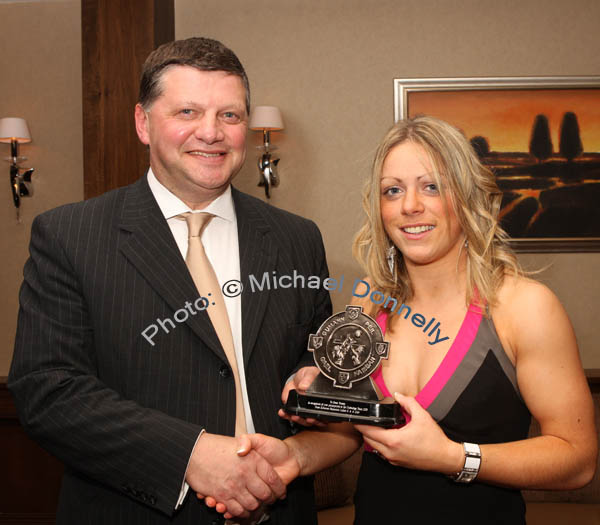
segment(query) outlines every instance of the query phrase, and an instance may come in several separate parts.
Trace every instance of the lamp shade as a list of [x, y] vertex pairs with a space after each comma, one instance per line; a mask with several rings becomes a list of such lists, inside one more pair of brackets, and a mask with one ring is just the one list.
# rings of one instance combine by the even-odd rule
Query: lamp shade
[[9, 143], [14, 140], [20, 143], [26, 143], [31, 142], [31, 137], [26, 120], [21, 118], [8, 117], [0, 119], [0, 142], [5, 143]]
[[274, 106], [256, 106], [251, 113], [249, 124], [249, 128], [252, 130], [263, 130], [267, 131], [284, 129], [284, 124], [280, 110]]

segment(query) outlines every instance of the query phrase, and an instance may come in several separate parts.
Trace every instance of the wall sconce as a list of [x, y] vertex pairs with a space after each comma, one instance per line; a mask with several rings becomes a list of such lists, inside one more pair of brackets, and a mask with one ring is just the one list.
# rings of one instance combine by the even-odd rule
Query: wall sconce
[[265, 152], [258, 160], [258, 167], [260, 175], [258, 186], [264, 186], [266, 197], [270, 199], [270, 187], [277, 187], [279, 183], [279, 179], [276, 169], [280, 158], [272, 158], [270, 152], [278, 148], [270, 144], [270, 132], [283, 130], [284, 126], [282, 116], [280, 110], [274, 106], [257, 106], [252, 110], [249, 123], [249, 128], [254, 131], [263, 131], [263, 145], [257, 147]]
[[[26, 120], [21, 118], [2, 118], [0, 121], [0, 143], [10, 143], [11, 147], [10, 157], [4, 159], [10, 163], [10, 182], [14, 204], [17, 211], [17, 220], [19, 220], [20, 203], [21, 197], [31, 197], [33, 194], [33, 187], [31, 181], [31, 176], [34, 171], [34, 168], [20, 168], [19, 163], [27, 158], [18, 156], [18, 147], [19, 143], [27, 143], [31, 142], [31, 137]], [[22, 169], [26, 170], [22, 173], [18, 173]]]

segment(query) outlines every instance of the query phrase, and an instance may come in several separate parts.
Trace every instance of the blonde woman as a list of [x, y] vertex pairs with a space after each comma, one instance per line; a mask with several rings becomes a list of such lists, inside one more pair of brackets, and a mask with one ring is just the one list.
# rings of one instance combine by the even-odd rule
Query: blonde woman
[[[244, 450], [253, 447], [271, 461], [286, 478], [308, 474], [352, 452], [361, 435], [366, 445], [355, 497], [356, 524], [389, 523], [504, 523], [525, 524], [525, 506], [519, 489], [573, 489], [587, 484], [594, 475], [597, 450], [592, 401], [579, 358], [574, 332], [562, 305], [547, 287], [524, 276], [497, 221], [501, 197], [492, 173], [480, 163], [463, 134], [448, 124], [427, 116], [399, 122], [389, 130], [378, 149], [364, 198], [366, 221], [355, 239], [354, 254], [369, 276], [357, 302], [380, 323], [391, 346], [390, 355], [373, 377], [382, 391], [401, 404], [409, 422], [400, 429], [384, 429], [362, 425], [331, 425], [317, 432], [305, 432], [281, 442], [261, 436], [244, 438]], [[284, 399], [291, 388], [306, 389], [315, 374], [315, 368], [304, 368], [284, 389]], [[540, 422], [541, 437], [527, 438], [531, 414]], [[371, 292], [378, 291], [388, 300], [374, 305]], [[294, 416], [286, 418], [306, 424], [314, 423]]]

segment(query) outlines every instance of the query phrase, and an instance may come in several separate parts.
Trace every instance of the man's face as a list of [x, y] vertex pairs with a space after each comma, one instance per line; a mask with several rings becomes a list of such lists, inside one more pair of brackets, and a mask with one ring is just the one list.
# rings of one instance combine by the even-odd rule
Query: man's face
[[240, 77], [221, 71], [203, 71], [187, 66], [174, 66], [164, 72], [160, 81], [161, 93], [146, 112], [138, 103], [135, 113], [136, 128], [140, 141], [150, 147], [150, 166], [159, 181], [193, 209], [204, 207], [221, 194], [241, 167], [245, 158], [245, 143], [248, 117], [246, 109], [244, 88]]

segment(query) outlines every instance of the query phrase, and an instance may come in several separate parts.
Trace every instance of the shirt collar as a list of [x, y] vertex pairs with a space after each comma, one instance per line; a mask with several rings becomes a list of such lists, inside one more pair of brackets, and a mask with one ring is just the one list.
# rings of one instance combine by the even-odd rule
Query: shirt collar
[[149, 167], [147, 177], [149, 186], [157, 202], [162, 213], [167, 220], [181, 214], [188, 212], [207, 212], [231, 222], [235, 222], [235, 210], [232, 197], [231, 185], [228, 186], [224, 193], [218, 197], [202, 210], [198, 210], [192, 211], [185, 203], [158, 181], [158, 180]]

